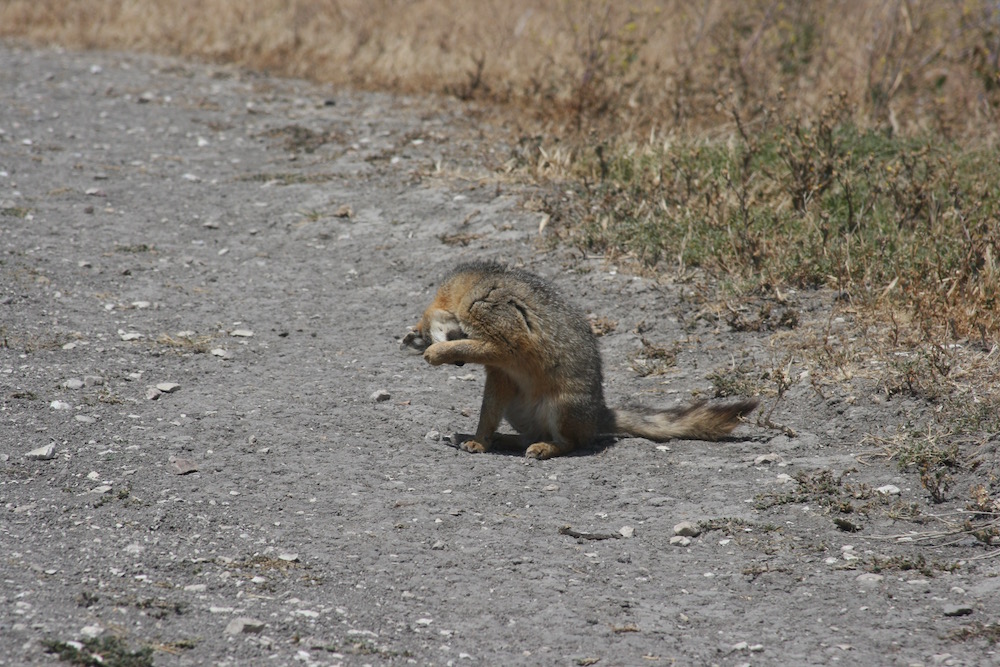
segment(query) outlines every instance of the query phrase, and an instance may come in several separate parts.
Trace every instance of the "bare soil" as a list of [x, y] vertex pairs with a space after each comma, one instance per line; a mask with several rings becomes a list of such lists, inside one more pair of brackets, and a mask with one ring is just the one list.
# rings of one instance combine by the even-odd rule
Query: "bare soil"
[[[150, 647], [155, 665], [655, 665], [1000, 665], [996, 642], [1000, 591], [996, 546], [959, 530], [970, 487], [961, 467], [938, 497], [884, 445], [934, 414], [932, 401], [881, 391], [873, 373], [819, 382], [800, 366], [809, 330], [848, 341], [853, 321], [829, 291], [788, 295], [786, 326], [746, 326], [718, 314], [705, 282], [636, 276], [540, 238], [532, 190], [496, 175], [510, 151], [457, 102], [356, 93], [195, 63], [129, 55], [32, 50], [0, 45], [0, 629], [0, 665], [59, 664], [54, 644], [86, 653], [88, 637], [112, 638], [132, 650]], [[451, 446], [451, 434], [474, 430], [482, 386], [481, 369], [431, 368], [398, 346], [450, 266], [476, 257], [517, 263], [550, 279], [599, 324], [609, 401], [666, 405], [723, 392], [712, 383], [738, 367], [765, 389], [760, 416], [723, 443], [626, 440], [540, 463], [510, 452], [470, 455]], [[996, 461], [997, 435], [972, 433], [980, 456]], [[701, 527], [687, 546], [671, 541], [682, 520]], [[781, 397], [760, 378], [786, 373]], [[28, 456], [52, 444], [52, 458]]]

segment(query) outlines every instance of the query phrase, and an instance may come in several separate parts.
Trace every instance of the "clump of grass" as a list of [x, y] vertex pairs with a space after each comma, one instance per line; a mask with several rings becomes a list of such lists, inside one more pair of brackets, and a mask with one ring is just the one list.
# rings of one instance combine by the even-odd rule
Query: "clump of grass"
[[46, 640], [42, 642], [46, 652], [58, 654], [59, 660], [83, 667], [153, 667], [153, 647], [146, 646], [134, 651], [130, 650], [126, 642], [118, 637], [111, 635], [88, 639], [83, 642], [68, 642], [53, 640]]
[[[656, 140], [599, 147], [573, 163], [572, 173], [580, 184], [575, 210], [582, 224], [563, 228], [564, 238], [588, 252], [632, 260], [642, 266], [682, 270], [696, 266], [727, 278], [743, 292], [776, 286], [830, 287], [848, 294], [856, 303], [887, 312], [888, 307], [907, 311], [925, 332], [940, 327], [952, 337], [996, 335], [1000, 328], [1000, 234], [994, 220], [1000, 212], [1000, 166], [993, 151], [944, 142], [928, 135], [914, 138], [894, 137], [858, 126], [844, 96], [831, 96], [822, 111], [805, 117], [788, 114], [780, 97], [753, 127], [733, 109], [736, 135], [725, 140]], [[743, 329], [764, 326], [772, 316], [763, 312], [753, 319], [734, 314], [732, 326]], [[795, 327], [795, 312], [777, 322]], [[573, 219], [563, 212], [554, 219]]]
[[904, 555], [899, 555], [888, 557], [872, 556], [864, 568], [869, 572], [875, 573], [888, 572], [905, 572], [910, 571], [917, 572], [926, 577], [932, 577], [939, 572], [953, 572], [959, 569], [959, 563], [943, 562], [935, 560], [927, 560], [921, 553], [912, 558]]

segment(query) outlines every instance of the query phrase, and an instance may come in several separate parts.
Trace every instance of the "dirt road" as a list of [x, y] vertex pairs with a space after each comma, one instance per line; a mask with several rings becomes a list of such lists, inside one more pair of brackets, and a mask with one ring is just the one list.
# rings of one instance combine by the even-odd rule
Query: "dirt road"
[[[53, 646], [81, 656], [96, 645], [137, 652], [148, 646], [155, 665], [937, 665], [1000, 665], [986, 631], [1000, 613], [1000, 569], [989, 548], [970, 536], [928, 539], [963, 499], [932, 506], [918, 476], [877, 455], [866, 434], [883, 437], [931, 409], [917, 400], [883, 399], [862, 377], [819, 392], [802, 368], [790, 366], [790, 386], [770, 418], [795, 432], [749, 423], [725, 443], [624, 441], [541, 463], [510, 454], [469, 455], [449, 445], [449, 434], [474, 430], [482, 385], [481, 369], [432, 368], [398, 348], [399, 339], [427, 303], [440, 276], [458, 261], [484, 257], [521, 264], [553, 280], [567, 296], [600, 318], [609, 401], [667, 405], [714, 392], [709, 373], [741, 363], [764, 370], [782, 366], [787, 352], [775, 331], [739, 331], [704, 313], [692, 285], [628, 276], [606, 263], [538, 242], [540, 215], [521, 205], [531, 194], [495, 176], [508, 150], [480, 135], [475, 118], [456, 103], [352, 93], [210, 66], [128, 55], [0, 49], [0, 551], [0, 665], [58, 664]], [[792, 296], [800, 326], [831, 320], [832, 294]], [[658, 348], [676, 352], [676, 364], [645, 374]], [[701, 527], [696, 536], [671, 540], [684, 520]]]

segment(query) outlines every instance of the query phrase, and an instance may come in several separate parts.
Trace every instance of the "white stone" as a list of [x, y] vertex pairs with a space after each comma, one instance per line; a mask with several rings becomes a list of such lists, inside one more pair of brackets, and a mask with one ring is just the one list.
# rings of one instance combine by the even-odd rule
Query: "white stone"
[[239, 617], [232, 620], [225, 628], [225, 633], [234, 635], [243, 634], [258, 634], [262, 632], [266, 625], [264, 622], [248, 617]]
[[52, 460], [55, 456], [55, 445], [52, 443], [32, 450], [26, 454], [26, 458], [33, 460]]
[[675, 535], [687, 537], [697, 537], [701, 532], [697, 525], [689, 521], [682, 521], [674, 526], [673, 530]]

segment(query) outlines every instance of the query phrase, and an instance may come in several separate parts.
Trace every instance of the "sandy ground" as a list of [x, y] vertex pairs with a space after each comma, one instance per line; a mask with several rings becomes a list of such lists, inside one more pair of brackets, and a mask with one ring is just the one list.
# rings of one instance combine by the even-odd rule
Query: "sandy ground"
[[[968, 497], [932, 506], [918, 475], [878, 456], [871, 439], [925, 418], [932, 406], [896, 397], [888, 401], [863, 377], [821, 390], [799, 368], [770, 418], [795, 433], [750, 422], [724, 443], [627, 441], [540, 463], [509, 452], [473, 456], [450, 446], [449, 435], [474, 430], [482, 385], [480, 368], [433, 368], [398, 347], [449, 266], [482, 257], [516, 263], [552, 279], [569, 298], [615, 327], [601, 338], [609, 401], [667, 405], [714, 393], [709, 373], [740, 363], [763, 369], [779, 367], [789, 352], [776, 331], [738, 331], [701, 310], [704, 300], [689, 283], [633, 277], [604, 262], [538, 241], [540, 214], [523, 205], [533, 194], [495, 175], [510, 151], [478, 131], [475, 117], [457, 103], [354, 93], [198, 64], [127, 55], [26, 50], [6, 45], [0, 56], [0, 665], [60, 664], [46, 644], [114, 638], [131, 650], [152, 646], [155, 665], [996, 665], [1000, 656], [984, 635], [959, 637], [998, 620], [1000, 591], [996, 550], [966, 535], [927, 539]], [[794, 295], [800, 326], [832, 321], [833, 294]], [[644, 340], [676, 351], [676, 364], [660, 374], [637, 374]], [[702, 527], [686, 546], [671, 540], [683, 520]]]

